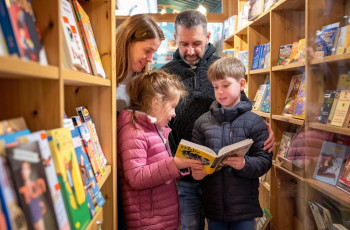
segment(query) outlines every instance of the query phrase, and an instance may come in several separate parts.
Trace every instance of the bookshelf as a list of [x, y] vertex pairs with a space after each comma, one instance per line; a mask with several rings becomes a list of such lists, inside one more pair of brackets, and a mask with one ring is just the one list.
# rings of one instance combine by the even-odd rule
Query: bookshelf
[[117, 218], [116, 159], [116, 105], [115, 100], [116, 96], [115, 63], [115, 0], [105, 1], [97, 0], [79, 1], [89, 16], [94, 32], [95, 38], [106, 74], [106, 79], [76, 71], [64, 68], [63, 61], [63, 36], [59, 17], [60, 13], [59, 0], [42, 1], [38, 0], [31, 0], [46, 52], [49, 65], [43, 66], [36, 62], [30, 61], [24, 61], [15, 57], [0, 57], [0, 94], [2, 98], [1, 103], [0, 121], [20, 116], [24, 117], [28, 126], [31, 131], [46, 130], [63, 127], [63, 120], [64, 112], [69, 116], [76, 115], [75, 108], [83, 105], [87, 107], [96, 127], [100, 142], [108, 162], [106, 173], [98, 184], [106, 201], [104, 205], [91, 221], [87, 229], [92, 230], [97, 229], [101, 223], [103, 229], [116, 229]]
[[[349, 24], [345, 16], [349, 16], [350, 1], [346, 0], [337, 1], [333, 0], [320, 1], [316, 0], [280, 0], [243, 28], [239, 28], [234, 34], [224, 40], [224, 48], [235, 48], [235, 54], [239, 51], [248, 50], [248, 71], [247, 76], [249, 97], [252, 101], [259, 87], [264, 81], [266, 75], [270, 74], [271, 92], [271, 109], [270, 113], [255, 112], [265, 119], [269, 120], [276, 139], [274, 149], [274, 163], [266, 180], [260, 183], [260, 201], [262, 208], [267, 208], [273, 216], [270, 225], [270, 229], [317, 229], [313, 216], [308, 204], [308, 200], [324, 203], [326, 207], [331, 208], [333, 222], [344, 224], [349, 218], [350, 209], [349, 205], [350, 195], [335, 186], [324, 183], [313, 178], [314, 172], [319, 154], [320, 148], [310, 151], [314, 146], [312, 133], [337, 136], [341, 135], [345, 140], [350, 141], [350, 129], [322, 124], [317, 122], [323, 100], [324, 90], [336, 88], [339, 74], [349, 72], [350, 53], [315, 59], [306, 51], [306, 61], [277, 66], [280, 45], [290, 44], [301, 39], [306, 38], [307, 49], [315, 49], [316, 31], [331, 23], [340, 22], [340, 27]], [[302, 145], [304, 154], [309, 154], [310, 159], [304, 159], [304, 169], [300, 171], [292, 171], [284, 167], [276, 158], [283, 132], [288, 131], [295, 126], [305, 134]], [[306, 115], [305, 120], [297, 119], [282, 115], [290, 81], [292, 76], [304, 72], [306, 76]], [[271, 66], [267, 68], [250, 71], [254, 46], [266, 43], [270, 41], [270, 58]], [[233, 0], [239, 12], [247, 0]], [[323, 79], [318, 72], [323, 72]], [[321, 144], [324, 139], [320, 139]]]

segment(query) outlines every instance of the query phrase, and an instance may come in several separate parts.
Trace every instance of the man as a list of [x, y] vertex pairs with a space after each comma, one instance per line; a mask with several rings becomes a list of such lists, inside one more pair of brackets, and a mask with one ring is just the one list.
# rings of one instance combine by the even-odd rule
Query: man
[[[189, 94], [176, 108], [176, 117], [171, 121], [170, 125], [172, 129], [172, 138], [169, 136], [170, 146], [174, 154], [180, 140], [185, 139], [191, 141], [192, 137], [192, 131], [194, 123], [201, 115], [209, 110], [211, 104], [215, 99], [214, 90], [207, 76], [207, 72], [211, 64], [219, 58], [213, 54], [217, 51], [209, 41], [211, 33], [207, 31], [207, 21], [205, 16], [196, 10], [186, 10], [177, 15], [175, 21], [175, 30], [174, 37], [178, 48], [173, 56], [173, 60], [161, 67], [166, 71], [179, 77], [186, 86]], [[204, 218], [202, 212], [200, 182], [196, 181], [190, 175], [184, 177], [177, 183], [180, 202], [181, 216], [181, 230], [200, 230], [204, 229]], [[270, 135], [268, 139], [265, 143], [264, 149], [271, 151], [274, 141], [274, 137], [273, 132], [269, 129]]]

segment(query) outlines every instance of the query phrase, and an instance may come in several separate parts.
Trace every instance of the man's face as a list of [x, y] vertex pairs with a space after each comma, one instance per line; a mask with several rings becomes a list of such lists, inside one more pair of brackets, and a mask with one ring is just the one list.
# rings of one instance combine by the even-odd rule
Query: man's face
[[210, 31], [206, 34], [201, 25], [191, 29], [187, 29], [186, 27], [179, 25], [177, 28], [177, 33], [178, 34], [174, 33], [174, 37], [177, 45], [179, 49], [180, 55], [185, 62], [190, 65], [194, 65], [198, 63], [200, 59], [204, 56], [205, 52], [205, 48], [209, 41], [210, 35]]

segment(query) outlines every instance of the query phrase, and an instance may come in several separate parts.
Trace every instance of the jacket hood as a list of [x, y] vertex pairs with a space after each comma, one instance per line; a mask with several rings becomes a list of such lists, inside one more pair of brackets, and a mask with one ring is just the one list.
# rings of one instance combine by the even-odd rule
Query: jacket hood
[[[216, 52], [216, 48], [210, 43], [209, 42], [206, 48], [206, 51], [202, 59], [198, 62], [202, 64], [198, 64], [200, 65], [204, 64], [200, 62], [204, 62], [203, 61], [207, 62], [207, 60], [212, 54]], [[189, 66], [188, 64], [184, 62], [181, 56], [180, 55], [179, 50], [178, 48], [174, 54], [173, 53], [173, 58], [179, 60], [180, 60], [188, 66]]]
[[213, 102], [210, 108], [210, 111], [217, 122], [221, 123], [226, 122], [231, 122], [237, 118], [239, 116], [244, 113], [248, 111], [251, 111], [252, 107], [251, 103], [249, 99], [242, 90], [241, 95], [240, 101], [241, 99], [241, 101], [232, 108], [225, 108], [223, 107], [216, 101]]

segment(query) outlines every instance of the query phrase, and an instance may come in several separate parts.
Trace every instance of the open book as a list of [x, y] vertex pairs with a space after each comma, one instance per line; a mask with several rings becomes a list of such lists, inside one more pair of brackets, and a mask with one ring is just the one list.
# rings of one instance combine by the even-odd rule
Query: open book
[[247, 139], [224, 147], [219, 150], [218, 155], [214, 151], [207, 147], [182, 139], [178, 147], [176, 152], [176, 156], [181, 157], [192, 159], [201, 160], [204, 166], [204, 170], [209, 174], [211, 174], [220, 169], [221, 169], [222, 165], [221, 163], [224, 159], [228, 157], [243, 156], [247, 153], [250, 147], [253, 143], [253, 139]]

